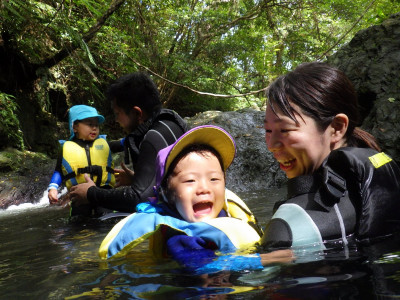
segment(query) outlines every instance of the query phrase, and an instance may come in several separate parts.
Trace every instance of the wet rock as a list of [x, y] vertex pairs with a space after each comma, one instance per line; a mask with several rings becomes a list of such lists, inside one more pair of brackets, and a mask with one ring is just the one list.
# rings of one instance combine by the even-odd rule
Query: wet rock
[[239, 110], [241, 111], [228, 112], [208, 111], [186, 119], [190, 127], [193, 127], [208, 124], [220, 126], [232, 135], [236, 142], [237, 152], [233, 163], [228, 170], [226, 179], [228, 188], [230, 188], [234, 191], [248, 191], [264, 189], [279, 186], [286, 181], [286, 176], [281, 170], [271, 154], [267, 149], [265, 142], [265, 132], [263, 127], [264, 111], [259, 111], [252, 109]]
[[400, 57], [400, 13], [398, 13], [378, 25], [370, 27], [357, 33], [352, 40], [333, 55], [328, 58], [328, 63], [336, 66], [345, 72], [354, 84], [359, 96], [359, 102], [361, 113], [363, 120], [361, 127], [374, 135], [385, 152], [392, 156], [396, 161], [400, 161]]
[[55, 161], [43, 154], [26, 151], [20, 151], [13, 149], [7, 149], [4, 151], [0, 152], [0, 208], [4, 209], [12, 205], [17, 205], [23, 203], [36, 202], [40, 200], [49, 182], [55, 166]]

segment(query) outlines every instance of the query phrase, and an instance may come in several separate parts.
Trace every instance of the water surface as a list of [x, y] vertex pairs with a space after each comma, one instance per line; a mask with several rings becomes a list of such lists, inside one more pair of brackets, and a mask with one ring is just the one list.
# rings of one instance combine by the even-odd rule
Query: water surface
[[[68, 210], [58, 207], [48, 207], [46, 194], [39, 204], [8, 208], [0, 213], [0, 299], [176, 299], [206, 299], [210, 298], [241, 299], [365, 299], [400, 297], [400, 240], [390, 239], [383, 243], [363, 250], [352, 249], [347, 257], [340, 251], [313, 256], [305, 263], [296, 262], [286, 265], [266, 267], [263, 271], [243, 272], [227, 272], [198, 276], [183, 273], [181, 268], [174, 262], [170, 260], [157, 261], [148, 254], [145, 242], [124, 259], [113, 262], [105, 262], [100, 260], [97, 255], [99, 245], [113, 224], [96, 222], [77, 225], [68, 223], [67, 218]], [[283, 197], [285, 188], [272, 190], [238, 194], [246, 201], [261, 223], [265, 224], [271, 215], [273, 203]]]

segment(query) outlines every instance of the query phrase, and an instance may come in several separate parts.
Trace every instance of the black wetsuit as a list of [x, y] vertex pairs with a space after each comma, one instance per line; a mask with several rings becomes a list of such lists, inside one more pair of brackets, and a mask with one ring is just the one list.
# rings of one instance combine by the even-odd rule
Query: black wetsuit
[[[184, 120], [172, 110], [164, 109], [156, 113], [148, 120], [137, 128], [125, 138], [125, 143], [126, 159], [130, 155], [134, 171], [133, 184], [129, 187], [107, 190], [101, 189], [94, 186], [89, 188], [87, 192], [87, 198], [93, 207], [100, 206], [113, 210], [124, 212], [134, 212], [137, 204], [144, 201], [153, 195], [153, 187], [155, 184], [156, 172], [156, 168], [155, 164], [158, 151], [175, 142], [183, 133], [187, 131], [187, 126]], [[115, 143], [109, 143], [111, 151], [124, 150], [117, 148], [122, 147], [119, 142]]]
[[276, 210], [264, 233], [261, 243], [264, 249], [302, 245], [322, 242], [326, 244], [336, 240], [346, 241], [351, 234], [357, 242], [368, 242], [385, 236], [400, 231], [400, 167], [385, 154], [368, 148], [345, 147], [332, 151], [319, 170], [312, 175], [299, 176], [288, 181], [288, 200], [276, 204]]

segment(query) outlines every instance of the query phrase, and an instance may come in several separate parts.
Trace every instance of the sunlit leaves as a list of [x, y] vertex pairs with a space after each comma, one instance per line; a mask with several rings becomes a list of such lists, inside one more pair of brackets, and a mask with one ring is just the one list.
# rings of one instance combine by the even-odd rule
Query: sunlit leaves
[[[351, 39], [358, 30], [380, 22], [396, 11], [400, 11], [400, 1], [384, 0], [329, 0], [291, 0], [285, 1], [259, 0], [198, 0], [190, 1], [176, 0], [127, 0], [107, 22], [90, 42], [84, 42], [83, 36], [111, 4], [113, 0], [80, 0], [72, 1], [50, 0], [10, 0], [3, 2], [1, 28], [11, 34], [16, 48], [30, 61], [37, 63], [59, 51], [68, 44], [78, 45], [80, 49], [52, 69], [62, 74], [57, 80], [66, 86], [69, 93], [101, 98], [101, 89], [113, 78], [145, 67], [170, 81], [189, 86], [196, 90], [218, 94], [234, 94], [261, 89], [277, 76], [306, 61], [323, 60]], [[168, 105], [185, 102], [208, 101], [215, 103], [223, 100], [217, 99], [211, 101], [192, 92], [185, 91], [155, 76], [164, 102]], [[246, 105], [249, 100], [240, 97], [240, 101], [229, 99], [222, 104], [227, 110]], [[263, 94], [257, 95], [262, 102]]]

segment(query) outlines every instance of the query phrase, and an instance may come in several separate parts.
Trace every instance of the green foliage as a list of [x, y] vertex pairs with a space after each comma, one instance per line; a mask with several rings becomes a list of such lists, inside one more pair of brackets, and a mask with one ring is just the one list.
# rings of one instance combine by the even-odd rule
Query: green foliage
[[18, 149], [24, 150], [24, 146], [22, 130], [21, 132], [20, 127], [19, 121], [16, 114], [18, 107], [13, 96], [5, 94], [0, 92], [0, 135], [4, 135], [8, 139], [7, 144], [16, 145]]
[[92, 39], [86, 36], [117, 0], [87, 0], [69, 1], [47, 0], [10, 0], [2, 2], [0, 28], [3, 36], [7, 32], [14, 53], [19, 53], [30, 63], [39, 65], [64, 50], [68, 50], [68, 56], [48, 70], [36, 70], [35, 92], [43, 110], [51, 112], [53, 105], [49, 95], [49, 90], [56, 89], [65, 93], [67, 104], [90, 103], [105, 110], [110, 106], [104, 102], [104, 92], [108, 84], [116, 78], [129, 72], [148, 69], [157, 74], [153, 77], [159, 87], [164, 105], [189, 115], [205, 109], [231, 110], [264, 105], [264, 94], [260, 93], [233, 98], [206, 96], [194, 91], [228, 95], [244, 94], [265, 88], [272, 80], [303, 62], [324, 59], [350, 40], [356, 32], [369, 26], [378, 24], [400, 9], [400, 2], [391, 0], [372, 1], [368, 0], [311, 0], [275, 1], [236, 0], [222, 1], [207, 0], [195, 1], [135, 0], [127, 1], [101, 26]]

